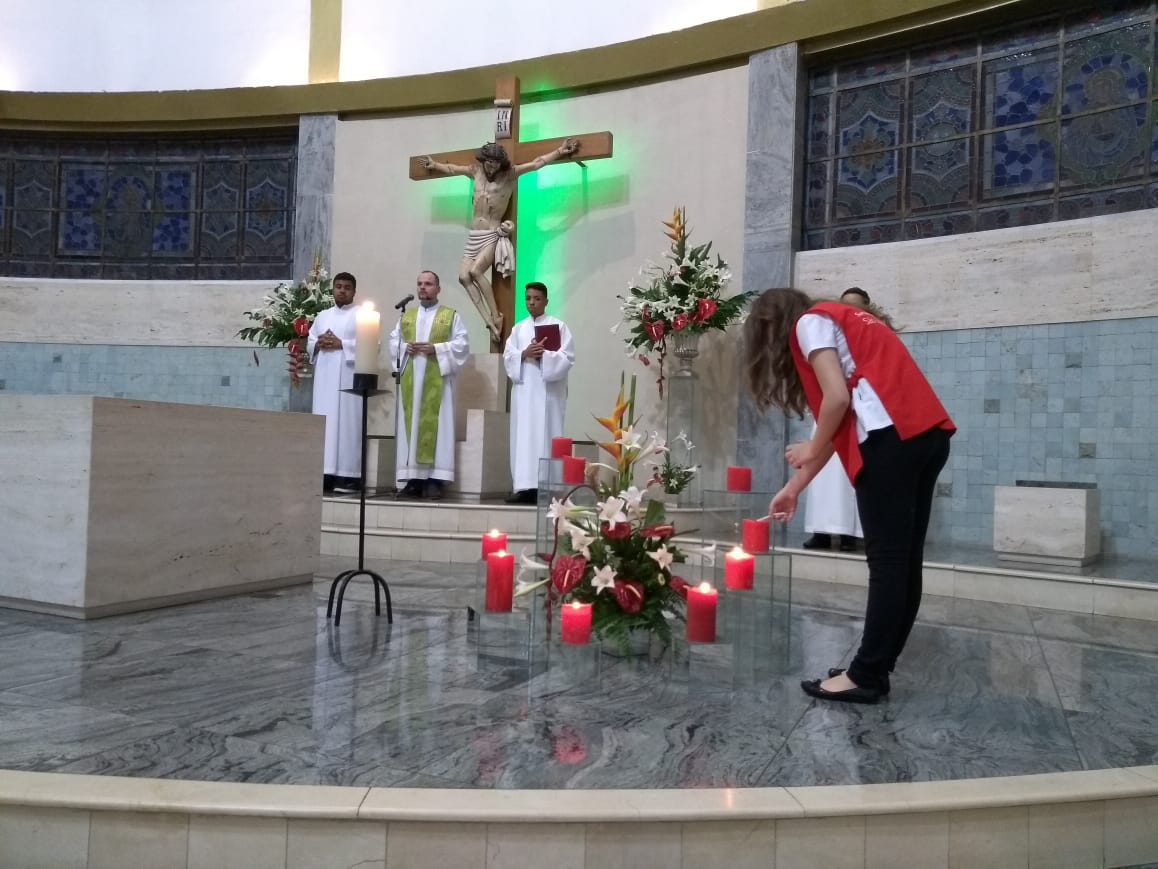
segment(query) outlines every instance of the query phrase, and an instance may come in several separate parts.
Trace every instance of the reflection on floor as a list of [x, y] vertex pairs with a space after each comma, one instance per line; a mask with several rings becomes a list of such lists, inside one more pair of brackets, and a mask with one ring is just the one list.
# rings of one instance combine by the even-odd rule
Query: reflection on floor
[[[473, 567], [386, 562], [371, 565], [389, 579], [395, 600], [394, 628], [374, 618], [370, 587], [351, 588], [337, 633], [325, 620], [327, 583], [84, 623], [0, 609], [0, 767], [28, 770], [270, 783], [499, 788], [711, 787], [870, 783], [990, 776], [1158, 763], [1158, 636], [1153, 623], [928, 597], [886, 703], [864, 707], [810, 701], [797, 682], [847, 661], [858, 639], [863, 590], [797, 581], [788, 665], [755, 679], [704, 683], [670, 660], [598, 657], [598, 669], [543, 667], [479, 652], [476, 627], [468, 624], [464, 606], [473, 578]], [[349, 565], [344, 559], [326, 559], [324, 578]]]

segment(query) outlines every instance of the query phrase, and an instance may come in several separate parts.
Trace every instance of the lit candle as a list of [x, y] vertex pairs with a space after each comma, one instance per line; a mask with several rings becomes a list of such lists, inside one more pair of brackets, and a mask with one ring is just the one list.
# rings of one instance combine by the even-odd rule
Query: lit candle
[[697, 587], [688, 587], [686, 618], [687, 638], [688, 642], [714, 642], [716, 635], [716, 620], [718, 593], [709, 583], [703, 582]]
[[485, 600], [485, 609], [489, 612], [508, 612], [512, 610], [513, 598], [514, 554], [501, 550], [487, 555], [487, 566]]
[[769, 548], [769, 525], [767, 521], [744, 519], [742, 523], [742, 547], [745, 552], [752, 554], [766, 553]]
[[570, 645], [583, 645], [589, 642], [591, 630], [592, 610], [592, 604], [575, 601], [561, 607], [561, 642]]
[[562, 482], [566, 485], [580, 485], [584, 483], [586, 460], [581, 457], [568, 456], [562, 457], [563, 468], [562, 471]]
[[551, 442], [551, 459], [561, 459], [571, 455], [572, 451], [573, 443], [572, 439], [564, 437], [554, 437]]
[[507, 545], [507, 534], [501, 532], [496, 529], [482, 535], [481, 542], [481, 558], [485, 560], [491, 553], [505, 550]]
[[360, 374], [377, 374], [380, 336], [380, 314], [375, 310], [372, 302], [366, 302], [356, 310], [356, 335], [354, 372]]
[[752, 472], [750, 467], [744, 467], [728, 466], [726, 472], [726, 487], [728, 491], [737, 492], [746, 492], [751, 490]]
[[725, 555], [725, 589], [730, 590], [749, 590], [753, 588], [754, 570], [754, 557], [737, 547]]

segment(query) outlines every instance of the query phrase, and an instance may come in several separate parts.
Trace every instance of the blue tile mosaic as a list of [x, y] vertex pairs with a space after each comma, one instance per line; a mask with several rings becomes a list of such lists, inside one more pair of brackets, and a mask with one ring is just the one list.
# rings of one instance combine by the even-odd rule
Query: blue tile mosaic
[[1150, 25], [1144, 24], [1092, 36], [1068, 43], [1064, 49], [1062, 114], [1092, 110], [1145, 99], [1149, 96], [1150, 54]]
[[4, 372], [5, 392], [44, 394], [81, 394], [206, 405], [272, 410], [287, 410], [291, 390], [285, 374], [284, 350], [236, 348], [37, 344], [0, 342], [0, 371]]

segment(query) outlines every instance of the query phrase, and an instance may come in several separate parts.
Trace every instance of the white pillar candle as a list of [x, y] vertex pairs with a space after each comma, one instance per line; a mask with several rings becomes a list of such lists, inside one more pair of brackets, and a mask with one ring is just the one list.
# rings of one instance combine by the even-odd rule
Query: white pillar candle
[[380, 313], [375, 310], [372, 302], [365, 302], [356, 311], [355, 373], [364, 374], [378, 374], [378, 362], [380, 331]]

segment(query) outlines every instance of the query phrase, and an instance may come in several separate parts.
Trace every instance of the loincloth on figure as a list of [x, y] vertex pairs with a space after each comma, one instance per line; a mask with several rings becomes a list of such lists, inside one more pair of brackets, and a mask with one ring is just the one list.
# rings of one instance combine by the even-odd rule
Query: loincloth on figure
[[514, 253], [510, 235], [514, 225], [509, 221], [505, 221], [498, 229], [469, 229], [462, 259], [472, 262], [491, 246], [495, 248], [494, 268], [502, 277], [507, 277], [514, 271]]

